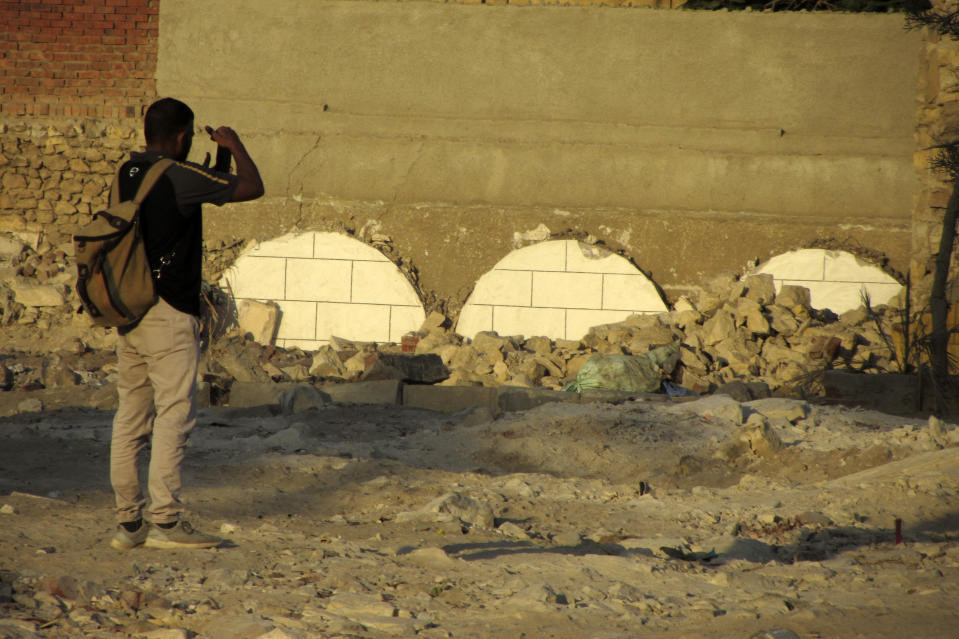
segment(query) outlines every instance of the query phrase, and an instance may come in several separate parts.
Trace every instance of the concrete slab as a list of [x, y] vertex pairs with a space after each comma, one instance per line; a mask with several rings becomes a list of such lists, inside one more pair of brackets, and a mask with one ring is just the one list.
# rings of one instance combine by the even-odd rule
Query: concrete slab
[[400, 381], [394, 380], [332, 384], [327, 384], [317, 387], [322, 391], [330, 396], [334, 403], [376, 404], [397, 405], [402, 403], [403, 385]]
[[[316, 339], [316, 318], [317, 312], [315, 303], [311, 302], [278, 300], [276, 302], [281, 311], [281, 319], [277, 334], [277, 340], [311, 340]], [[328, 332], [322, 336], [328, 338]]]
[[822, 382], [825, 394], [825, 403], [849, 405], [899, 415], [914, 415], [922, 410], [922, 396], [919, 377], [915, 375], [885, 374], [860, 374], [828, 370], [823, 373]]
[[280, 383], [268, 382], [238, 382], [233, 383], [230, 389], [229, 398], [227, 405], [233, 407], [249, 407], [267, 405], [278, 405], [282, 394], [302, 385], [294, 382], [284, 382]]
[[557, 402], [572, 403], [580, 403], [579, 394], [570, 392], [557, 391], [546, 389], [541, 389], [518, 387], [504, 386], [496, 389], [496, 406], [500, 412], [515, 412], [528, 410], [544, 404]]
[[487, 406], [493, 414], [497, 414], [497, 389], [493, 388], [474, 386], [443, 386], [421, 385], [406, 385], [403, 389], [403, 405], [413, 407], [449, 413], [457, 412], [478, 406]]

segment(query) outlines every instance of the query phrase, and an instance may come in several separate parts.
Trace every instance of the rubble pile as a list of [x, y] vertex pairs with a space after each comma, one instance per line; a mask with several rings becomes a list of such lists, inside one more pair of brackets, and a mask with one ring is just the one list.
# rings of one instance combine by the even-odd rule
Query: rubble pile
[[[680, 344], [680, 359], [667, 378], [682, 388], [705, 394], [734, 383], [752, 389], [744, 399], [775, 394], [815, 396], [818, 373], [831, 368], [853, 372], [902, 372], [903, 366], [893, 338], [901, 323], [901, 312], [893, 307], [862, 308], [839, 315], [811, 308], [808, 289], [787, 285], [776, 291], [771, 275], [754, 275], [743, 278], [729, 277], [715, 281], [695, 302], [681, 297], [669, 313], [630, 316], [626, 321], [593, 327], [581, 340], [550, 339], [542, 336], [509, 336], [488, 332], [466, 337], [453, 332], [450, 318], [433, 311], [418, 331], [405, 336], [401, 344], [362, 343], [331, 336], [329, 344], [312, 353], [255, 342], [253, 336], [275, 335], [276, 329], [262, 323], [279, 321], [279, 313], [230, 309], [228, 297], [210, 288], [206, 326], [208, 344], [200, 370], [218, 398], [227, 395], [232, 382], [298, 382], [307, 383], [396, 379], [409, 382], [461, 386], [513, 386], [560, 390], [574, 381], [582, 366], [596, 354], [642, 355], [667, 344]], [[9, 336], [0, 355], [0, 389], [27, 390], [77, 384], [105, 385], [114, 381], [108, 357], [99, 352], [112, 348], [111, 331], [93, 327], [79, 309], [70, 247], [28, 246], [11, 236], [0, 237], [0, 327]], [[257, 327], [244, 326], [244, 317], [256, 317]]]

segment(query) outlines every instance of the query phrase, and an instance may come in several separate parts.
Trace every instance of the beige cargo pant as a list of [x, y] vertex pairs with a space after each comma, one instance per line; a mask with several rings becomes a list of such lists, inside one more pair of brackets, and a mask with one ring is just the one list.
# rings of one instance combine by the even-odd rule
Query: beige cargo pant
[[[113, 421], [110, 475], [115, 495], [118, 522], [135, 521], [143, 516], [154, 523], [175, 522], [183, 508], [179, 498], [181, 483], [181, 465], [189, 435], [196, 422], [196, 381], [199, 352], [199, 320], [195, 317], [177, 310], [161, 299], [133, 330], [117, 338], [119, 406]], [[144, 514], [146, 504], [140, 484], [137, 463], [138, 454], [149, 444], [151, 449], [148, 472], [149, 510]]]

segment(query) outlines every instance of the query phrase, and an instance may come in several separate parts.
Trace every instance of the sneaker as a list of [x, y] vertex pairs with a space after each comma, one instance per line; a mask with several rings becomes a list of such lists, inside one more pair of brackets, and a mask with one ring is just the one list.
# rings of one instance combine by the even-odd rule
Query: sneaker
[[110, 543], [111, 547], [118, 550], [130, 550], [144, 544], [148, 536], [150, 526], [144, 521], [139, 528], [134, 532], [127, 531], [122, 525], [118, 525], [116, 532]]
[[171, 528], [162, 528], [157, 525], [151, 525], [144, 543], [146, 547], [171, 549], [178, 548], [211, 548], [219, 545], [223, 540], [217, 537], [205, 534], [196, 530], [186, 521], [176, 521], [176, 525]]

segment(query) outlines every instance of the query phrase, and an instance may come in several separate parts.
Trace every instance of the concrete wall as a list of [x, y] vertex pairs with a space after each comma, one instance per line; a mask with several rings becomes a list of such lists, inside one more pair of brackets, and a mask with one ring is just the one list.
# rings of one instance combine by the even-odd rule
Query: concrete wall
[[[241, 133], [264, 172], [268, 196], [259, 202], [211, 212], [206, 219], [211, 238], [275, 237], [294, 230], [347, 230], [366, 240], [372, 232], [387, 235], [427, 297], [461, 304], [477, 279], [542, 223], [553, 238], [592, 235], [645, 270], [670, 296], [696, 289], [709, 275], [826, 239], [884, 253], [900, 271], [908, 266], [911, 212], [917, 185], [913, 165], [919, 35], [905, 31], [899, 15], [771, 14], [663, 11], [602, 7], [536, 7], [339, 1], [165, 0], [161, 3], [157, 93], [181, 97], [195, 107], [200, 124], [230, 124]], [[197, 154], [209, 149], [198, 139]]]

